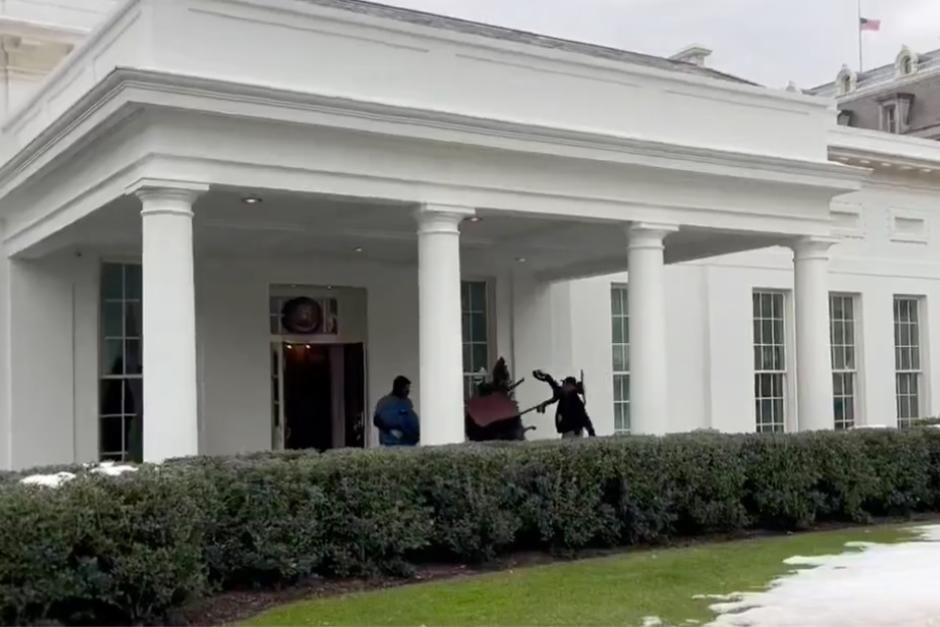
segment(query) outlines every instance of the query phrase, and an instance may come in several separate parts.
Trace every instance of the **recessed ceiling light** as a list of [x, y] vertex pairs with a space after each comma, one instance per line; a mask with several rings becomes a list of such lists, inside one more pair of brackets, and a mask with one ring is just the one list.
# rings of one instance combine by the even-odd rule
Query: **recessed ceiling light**
[[361, 247], [356, 247], [352, 250], [356, 253], [360, 253], [364, 252], [364, 249]]
[[527, 261], [528, 260], [524, 257], [516, 257], [516, 262], [521, 263], [526, 263]]
[[252, 205], [259, 204], [263, 202], [262, 198], [252, 195], [248, 195], [250, 196], [245, 196], [241, 198], [242, 203], [248, 205]]
[[479, 216], [473, 216], [469, 218], [469, 222], [473, 223], [477, 223], [482, 221], [483, 218]]

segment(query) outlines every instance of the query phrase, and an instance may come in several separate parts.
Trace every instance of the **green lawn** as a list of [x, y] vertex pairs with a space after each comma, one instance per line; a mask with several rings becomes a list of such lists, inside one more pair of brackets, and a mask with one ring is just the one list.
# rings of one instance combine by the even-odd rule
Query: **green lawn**
[[296, 603], [274, 609], [247, 622], [252, 625], [466, 625], [641, 625], [645, 616], [657, 616], [667, 625], [677, 625], [689, 620], [705, 622], [712, 617], [705, 600], [692, 598], [698, 594], [723, 594], [764, 588], [772, 579], [790, 569], [781, 560], [794, 555], [817, 555], [842, 552], [846, 541], [893, 542], [912, 538], [910, 527], [894, 525], [800, 534], [660, 550], [640, 550], [611, 557], [556, 564]]

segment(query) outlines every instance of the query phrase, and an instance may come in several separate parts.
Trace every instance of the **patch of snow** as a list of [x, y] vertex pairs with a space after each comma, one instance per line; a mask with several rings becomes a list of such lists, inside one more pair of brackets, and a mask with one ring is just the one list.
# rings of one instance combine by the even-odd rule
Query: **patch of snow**
[[663, 624], [661, 619], [656, 616], [647, 616], [643, 618], [642, 627], [659, 627]]
[[56, 488], [68, 481], [74, 479], [76, 475], [65, 471], [52, 474], [38, 474], [28, 476], [20, 480], [20, 483], [30, 485], [36, 485], [45, 487]]
[[[20, 480], [22, 484], [43, 486], [44, 487], [57, 488], [76, 477], [75, 473], [62, 471], [54, 474], [37, 474], [28, 476]], [[103, 475], [105, 476], [116, 477], [128, 472], [137, 472], [137, 467], [126, 464], [119, 465], [109, 461], [98, 464], [88, 463], [82, 464], [82, 468], [91, 474]]]
[[923, 540], [893, 544], [850, 543], [852, 550], [841, 554], [811, 557], [795, 556], [784, 561], [789, 565], [809, 567], [794, 571], [774, 581], [766, 591], [736, 594], [734, 599], [709, 606], [719, 615], [710, 625], [717, 627], [796, 627], [820, 626], [861, 627], [940, 626], [940, 595], [936, 595], [936, 583], [940, 578], [940, 524], [916, 528]]
[[730, 594], [699, 594], [693, 595], [693, 599], [704, 599], [720, 601], [731, 601], [740, 599], [742, 593], [732, 593]]
[[90, 472], [94, 474], [101, 474], [109, 476], [119, 476], [127, 472], [136, 472], [137, 468], [133, 466], [125, 464], [121, 465], [117, 465], [113, 462], [102, 462], [98, 467], [91, 470]]

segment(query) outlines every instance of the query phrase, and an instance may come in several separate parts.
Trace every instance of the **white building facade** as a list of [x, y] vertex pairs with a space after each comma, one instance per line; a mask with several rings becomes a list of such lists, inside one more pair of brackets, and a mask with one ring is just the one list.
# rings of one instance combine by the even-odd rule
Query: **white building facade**
[[[109, 458], [154, 460], [289, 447], [375, 446], [370, 409], [399, 373], [411, 377], [425, 444], [463, 440], [463, 397], [477, 373], [503, 355], [518, 376], [539, 367], [559, 375], [585, 373], [589, 411], [599, 432], [663, 433], [707, 428], [729, 431], [829, 429], [868, 424], [902, 425], [910, 419], [940, 413], [940, 249], [937, 245], [940, 149], [934, 142], [838, 127], [832, 99], [755, 86], [692, 63], [656, 58], [349, 0], [132, 0], [96, 5], [106, 17], [38, 83], [20, 90], [2, 123], [0, 143], [0, 468]], [[24, 32], [77, 33], [85, 26], [36, 13], [38, 3], [19, 1], [20, 14], [0, 16], [0, 33]], [[521, 406], [544, 400], [548, 389], [531, 380], [517, 390]], [[555, 437], [550, 416], [535, 416], [536, 437]]]

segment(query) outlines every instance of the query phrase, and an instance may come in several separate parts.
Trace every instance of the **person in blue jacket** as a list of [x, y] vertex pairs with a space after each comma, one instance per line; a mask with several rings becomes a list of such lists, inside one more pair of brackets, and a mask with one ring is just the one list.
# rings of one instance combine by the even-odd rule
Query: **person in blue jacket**
[[414, 410], [412, 402], [409, 397], [410, 393], [410, 380], [403, 376], [398, 376], [394, 379], [392, 392], [379, 400], [376, 406], [373, 418], [373, 424], [379, 429], [380, 443], [385, 446], [413, 446], [419, 443], [420, 439], [419, 419]]

